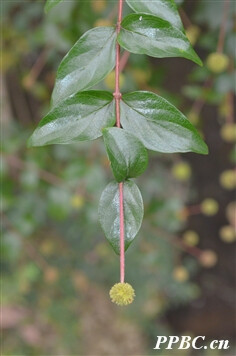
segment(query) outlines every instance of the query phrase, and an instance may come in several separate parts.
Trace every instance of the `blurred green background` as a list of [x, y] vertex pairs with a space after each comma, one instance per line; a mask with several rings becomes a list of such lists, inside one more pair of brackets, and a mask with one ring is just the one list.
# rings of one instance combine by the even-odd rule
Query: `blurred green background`
[[[177, 106], [201, 132], [209, 147], [210, 154], [206, 156], [191, 154], [149, 154], [149, 168], [137, 181], [143, 196], [145, 208], [144, 222], [138, 236], [126, 254], [126, 279], [136, 290], [136, 300], [130, 307], [118, 308], [109, 301], [109, 288], [119, 280], [119, 260], [107, 242], [98, 223], [97, 210], [100, 194], [112, 177], [108, 160], [101, 139], [72, 145], [59, 145], [27, 149], [25, 143], [38, 122], [48, 110], [57, 68], [62, 58], [80, 36], [92, 27], [116, 23], [117, 2], [108, 0], [64, 1], [45, 16], [42, 1], [3, 1], [1, 14], [3, 43], [1, 51], [2, 69], [1, 103], [2, 107], [2, 156], [1, 173], [2, 181], [1, 214], [3, 226], [1, 247], [2, 293], [2, 355], [160, 355], [164, 356], [217, 355], [234, 355], [235, 319], [234, 269], [235, 265], [235, 211], [234, 192], [236, 181], [234, 172], [236, 128], [233, 118], [235, 81], [234, 62], [235, 38], [235, 1], [178, 1], [179, 9], [188, 36], [205, 65], [201, 68], [184, 59], [153, 59], [139, 55], [131, 55], [121, 77], [122, 91], [147, 90], [156, 92]], [[231, 350], [180, 350], [155, 351], [156, 335], [205, 335], [208, 343], [214, 339], [229, 339]], [[114, 86], [114, 72], [95, 88], [113, 91]], [[211, 55], [217, 51], [225, 53], [218, 58]], [[125, 4], [124, 15], [130, 12]]]

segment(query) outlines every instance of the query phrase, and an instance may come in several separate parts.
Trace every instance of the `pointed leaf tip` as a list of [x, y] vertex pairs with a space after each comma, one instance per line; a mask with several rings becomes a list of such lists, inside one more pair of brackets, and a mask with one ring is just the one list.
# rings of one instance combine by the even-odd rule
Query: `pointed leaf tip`
[[90, 30], [83, 34], [66, 55], [61, 62], [57, 72], [56, 81], [52, 96], [52, 106], [56, 106], [63, 100], [79, 91], [86, 90], [95, 85], [103, 79], [111, 72], [115, 65], [115, 52], [116, 34], [115, 27], [98, 27]]
[[183, 29], [183, 25], [177, 9], [177, 7], [174, 1], [172, 0], [154, 0], [150, 1], [144, 0], [126, 0], [127, 3], [131, 9], [138, 13], [143, 13], [157, 16], [169, 22], [174, 26], [178, 28], [182, 31]]
[[148, 157], [147, 150], [139, 139], [131, 133], [125, 130], [115, 127], [103, 129], [103, 136], [108, 156], [111, 163], [112, 170], [115, 177], [118, 182], [122, 182], [129, 178], [133, 178], [138, 176], [142, 174], [145, 170], [147, 166], [148, 161]]
[[49, 112], [40, 122], [37, 128], [29, 139], [30, 146], [42, 146], [50, 144], [66, 144], [81, 141], [92, 140], [102, 136], [102, 128], [113, 126], [115, 122], [115, 108], [113, 96], [111, 93], [104, 91], [98, 91], [92, 90], [88, 91], [79, 92], [63, 101], [56, 107]]
[[121, 30], [118, 36], [118, 42], [123, 48], [133, 53], [140, 54], [145, 54], [156, 58], [175, 57], [182, 57], [191, 60], [197, 64], [201, 65], [202, 63], [200, 59], [192, 47], [184, 32], [167, 21], [152, 15], [144, 14], [138, 13], [140, 14], [130, 14], [124, 18], [121, 24]]
[[54, 7], [60, 2], [63, 0], [47, 0], [44, 7], [44, 11], [46, 14]]
[[207, 154], [208, 150], [207, 146], [195, 128], [189, 121], [178, 109], [163, 98], [153, 93], [145, 91], [139, 91], [123, 95], [121, 103], [121, 123], [123, 128], [128, 131], [135, 134], [142, 142], [146, 148], [154, 151], [166, 153], [183, 152], [193, 152], [203, 154]]
[[[102, 194], [100, 199], [98, 211], [99, 219], [102, 228], [104, 232], [107, 239], [111, 245], [115, 252], [118, 256], [120, 252], [120, 222], [119, 218], [120, 214], [119, 209], [119, 184], [116, 182], [112, 182], [107, 185]], [[142, 197], [140, 192], [136, 184], [132, 181], [127, 181], [123, 183], [124, 191], [124, 209], [125, 231], [125, 250], [127, 250], [129, 246], [133, 241], [139, 230], [141, 226], [144, 211]]]

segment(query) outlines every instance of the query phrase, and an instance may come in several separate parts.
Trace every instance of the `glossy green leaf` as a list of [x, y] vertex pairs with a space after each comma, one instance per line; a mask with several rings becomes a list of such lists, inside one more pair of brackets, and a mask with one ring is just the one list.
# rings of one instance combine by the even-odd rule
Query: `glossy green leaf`
[[[99, 220], [104, 231], [106, 237], [110, 243], [116, 253], [119, 254], [120, 250], [120, 227], [119, 196], [119, 184], [115, 182], [110, 182], [106, 187], [102, 194], [99, 204], [98, 215], [99, 213]], [[127, 181], [123, 183], [124, 207], [125, 233], [125, 251], [129, 247], [139, 230], [142, 222], [144, 210], [143, 207], [143, 203], [141, 194], [136, 184], [132, 181]]]
[[45, 7], [44, 8], [46, 13], [49, 11], [60, 2], [63, 0], [47, 0], [45, 4]]
[[174, 26], [182, 30], [183, 30], [183, 26], [175, 3], [174, 0], [154, 0], [150, 1], [144, 0], [126, 0], [127, 3], [135, 12], [148, 14], [157, 16], [167, 21], [173, 25]]
[[56, 106], [60, 101], [77, 92], [83, 90], [85, 90], [93, 86], [103, 79], [113, 68], [115, 64], [115, 54], [116, 32], [114, 27], [97, 27], [86, 32], [76, 43], [64, 58], [61, 63], [58, 70], [55, 85], [52, 96], [52, 106]]
[[80, 92], [68, 98], [55, 108], [50, 111], [41, 121], [29, 140], [28, 145], [31, 146], [40, 146], [57, 143], [64, 144], [80, 141], [88, 140], [92, 140], [102, 135], [102, 129], [106, 127], [113, 126], [115, 122], [115, 110], [113, 96], [111, 93], [102, 91], [83, 91], [85, 92]]
[[125, 49], [133, 53], [140, 54], [146, 54], [150, 56], [159, 58], [168, 57], [183, 57], [191, 60], [200, 65], [202, 65], [201, 60], [193, 49], [189, 41], [183, 32], [166, 21], [155, 16], [143, 14], [131, 14], [124, 18], [121, 24], [121, 30], [118, 39], [119, 44]]
[[113, 173], [117, 181], [120, 182], [125, 180], [129, 178], [133, 178], [138, 176], [142, 174], [145, 170], [147, 166], [148, 160], [148, 156], [147, 151], [141, 141], [137, 139], [137, 137], [130, 133], [124, 130], [119, 128], [114, 127], [112, 128], [107, 128], [103, 130], [103, 135], [106, 148], [111, 165]]
[[151, 92], [139, 91], [123, 95], [121, 103], [121, 123], [124, 129], [133, 133], [142, 141], [145, 147], [151, 150], [167, 153], [180, 152], [188, 152], [190, 151], [203, 154], [207, 154], [208, 150], [207, 146], [199, 135], [197, 131], [182, 113], [165, 99]]

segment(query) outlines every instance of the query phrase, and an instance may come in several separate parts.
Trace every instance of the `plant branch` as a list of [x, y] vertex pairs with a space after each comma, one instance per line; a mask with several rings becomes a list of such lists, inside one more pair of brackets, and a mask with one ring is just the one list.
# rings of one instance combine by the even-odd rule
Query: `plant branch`
[[[222, 53], [223, 51], [225, 40], [226, 26], [227, 20], [229, 13], [230, 0], [224, 0], [224, 7], [223, 11], [222, 18], [219, 35], [217, 45], [217, 52]], [[194, 101], [194, 102], [189, 112], [193, 112], [199, 115], [203, 108], [206, 100], [203, 98], [199, 98]], [[213, 83], [212, 76], [209, 76], [205, 81], [204, 85], [203, 83], [203, 88], [211, 88]]]
[[227, 19], [229, 11], [230, 5], [230, 0], [226, 0], [224, 1], [223, 10], [222, 20], [221, 24], [219, 36], [217, 48], [217, 52], [222, 53], [223, 51], [224, 44], [225, 40], [226, 29]]
[[184, 243], [181, 239], [176, 236], [171, 234], [160, 228], [154, 227], [150, 225], [146, 225], [146, 228], [153, 233], [159, 237], [167, 241], [173, 246], [178, 248], [187, 253], [191, 255], [197, 259], [199, 259], [203, 252], [204, 251], [199, 248], [194, 246], [189, 246]]
[[188, 16], [184, 10], [183, 8], [179, 8], [179, 11], [181, 19], [185, 27], [189, 27], [192, 26], [192, 22], [190, 20]]
[[229, 113], [227, 115], [226, 119], [227, 123], [232, 124], [234, 123], [234, 116], [235, 118], [234, 111], [234, 95], [232, 91], [230, 91], [227, 95], [227, 104], [229, 108]]
[[120, 73], [122, 72], [125, 67], [130, 56], [130, 52], [126, 51], [125, 50], [121, 58], [120, 63], [119, 69]]
[[39, 55], [36, 61], [28, 74], [25, 78], [24, 83], [27, 89], [31, 89], [34, 85], [39, 75], [43, 69], [45, 65], [46, 55], [47, 55], [48, 47], [45, 47]]
[[[190, 112], [194, 112], [197, 115], [199, 115], [201, 112], [204, 106], [206, 99], [202, 97], [195, 100], [191, 108]], [[209, 76], [205, 81], [202, 87], [203, 90], [208, 89], [210, 89], [212, 87], [213, 79], [212, 81], [212, 76]]]
[[[121, 97], [120, 88], [120, 81], [119, 83], [120, 77], [119, 78], [120, 70], [120, 46], [117, 40], [116, 43], [116, 59], [115, 78], [115, 89], [114, 96], [116, 104], [116, 126], [120, 128], [120, 101]], [[122, 17], [123, 1], [124, 0], [119, 0], [118, 11], [118, 16], [116, 32], [117, 32], [117, 36], [119, 35]]]
[[[124, 284], [125, 272], [125, 248], [124, 215], [124, 210], [123, 187], [123, 181], [119, 185], [119, 204], [120, 226], [120, 282]], [[114, 95], [116, 106], [116, 125], [119, 129], [121, 127], [120, 120], [120, 100], [121, 98], [119, 78], [120, 72], [120, 46], [117, 40], [116, 45], [116, 58], [115, 81], [115, 91]], [[123, 5], [123, 0], [119, 0], [118, 5], [118, 13], [117, 26], [116, 31], [118, 36], [121, 26], [122, 15]]]

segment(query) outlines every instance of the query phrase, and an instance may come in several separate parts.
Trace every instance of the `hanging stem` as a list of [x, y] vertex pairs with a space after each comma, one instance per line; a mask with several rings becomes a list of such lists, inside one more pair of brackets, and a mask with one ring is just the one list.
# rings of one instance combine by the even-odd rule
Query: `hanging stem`
[[[124, 208], [123, 189], [123, 185], [122, 181], [119, 185], [119, 204], [120, 226], [120, 282], [124, 284], [125, 272], [125, 238], [124, 233], [125, 235], [124, 228]], [[119, 129], [121, 127], [120, 120], [120, 101], [121, 97], [119, 80], [120, 68], [120, 46], [117, 40], [116, 45], [116, 57], [115, 80], [115, 90], [114, 95], [116, 106], [116, 125]], [[118, 7], [118, 15], [117, 26], [116, 31], [118, 35], [120, 31], [122, 16], [123, 4], [123, 0], [119, 0]]]
[[124, 283], [125, 273], [125, 246], [124, 239], [125, 241], [124, 234], [124, 213], [123, 194], [123, 183], [119, 183], [119, 195], [120, 213], [120, 282], [123, 283]]
[[225, 40], [226, 29], [227, 25], [227, 19], [230, 8], [230, 0], [225, 0], [223, 6], [223, 12], [222, 19], [219, 36], [217, 47], [217, 52], [222, 53], [223, 51], [224, 44]]
[[[224, 48], [226, 31], [227, 21], [229, 13], [230, 7], [230, 0], [224, 0], [222, 18], [220, 29], [216, 51], [220, 53], [222, 53]], [[190, 111], [195, 113], [198, 115], [200, 114], [205, 103], [205, 98], [201, 98], [195, 100]], [[212, 76], [211, 76], [206, 79], [206, 80], [203, 87], [206, 88], [211, 88], [213, 83]]]

